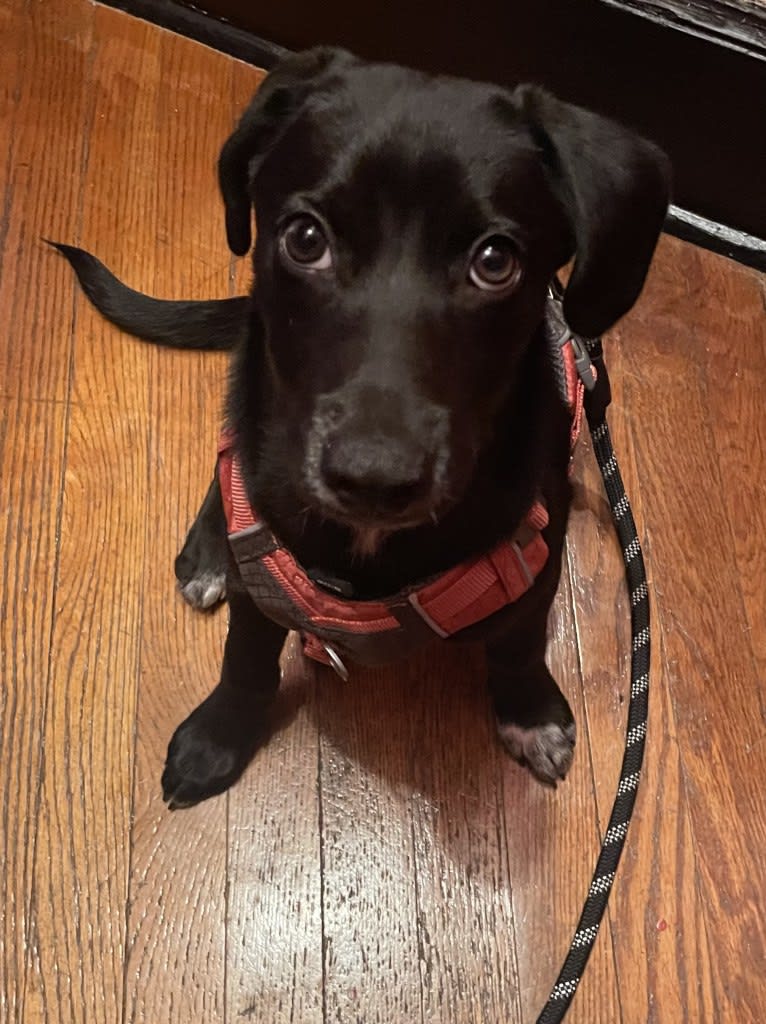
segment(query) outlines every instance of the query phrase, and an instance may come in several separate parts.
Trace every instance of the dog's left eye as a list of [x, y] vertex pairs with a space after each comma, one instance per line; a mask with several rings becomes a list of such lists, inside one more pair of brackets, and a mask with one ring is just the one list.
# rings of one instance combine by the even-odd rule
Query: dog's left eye
[[517, 284], [521, 276], [521, 264], [515, 243], [509, 238], [503, 235], [492, 235], [479, 242], [472, 256], [468, 275], [472, 283], [482, 290], [491, 291], [504, 291]]
[[308, 215], [301, 215], [292, 219], [283, 230], [280, 240], [280, 249], [287, 259], [304, 269], [321, 270], [330, 268], [332, 264], [332, 257], [327, 237], [321, 224], [315, 218]]

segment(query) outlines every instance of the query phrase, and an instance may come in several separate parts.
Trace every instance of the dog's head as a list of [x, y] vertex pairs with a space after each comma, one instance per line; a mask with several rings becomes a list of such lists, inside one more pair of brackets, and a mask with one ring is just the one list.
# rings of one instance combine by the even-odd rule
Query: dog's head
[[244, 255], [251, 246], [251, 205], [258, 225], [255, 248], [256, 300], [264, 323], [268, 370], [285, 416], [290, 419], [301, 488], [323, 513], [352, 525], [389, 530], [434, 519], [462, 494], [509, 404], [524, 386], [520, 368], [541, 322], [548, 283], [557, 269], [574, 257], [563, 308], [573, 330], [588, 337], [600, 334], [631, 308], [641, 289], [667, 207], [667, 161], [656, 147], [613, 123], [526, 85], [510, 91], [492, 85], [428, 76], [394, 66], [366, 64], [341, 51], [322, 48], [289, 58], [266, 80], [223, 150], [218, 169], [232, 251]]

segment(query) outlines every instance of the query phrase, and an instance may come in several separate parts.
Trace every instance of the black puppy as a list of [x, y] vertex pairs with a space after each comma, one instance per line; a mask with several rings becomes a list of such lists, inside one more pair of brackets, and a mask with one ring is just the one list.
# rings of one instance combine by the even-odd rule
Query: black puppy
[[[544, 663], [547, 615], [558, 583], [569, 504], [570, 415], [557, 386], [546, 321], [546, 293], [555, 271], [575, 256], [562, 308], [572, 330], [597, 337], [630, 309], [641, 289], [669, 201], [667, 161], [656, 147], [601, 117], [558, 101], [538, 88], [523, 85], [514, 90], [365, 63], [340, 50], [317, 49], [289, 58], [267, 78], [221, 153], [219, 168], [229, 245], [240, 256], [250, 251], [252, 206], [258, 227], [254, 253], [255, 282], [250, 298], [204, 303], [161, 303], [128, 290], [87, 254], [62, 246], [91, 298], [108, 317], [132, 332], [160, 343], [211, 348], [236, 346], [227, 412], [234, 454], [248, 503], [256, 510], [261, 531], [336, 600], [371, 602], [403, 594], [520, 536], [528, 511], [540, 499], [547, 511], [547, 560], [524, 595], [456, 634], [458, 639], [486, 639], [490, 689], [504, 743], [540, 780], [553, 785], [569, 769], [575, 741], [573, 714]], [[220, 683], [174, 733], [162, 782], [170, 807], [187, 806], [226, 789], [240, 775], [264, 734], [269, 707], [279, 683], [278, 658], [291, 620], [266, 600], [267, 615], [252, 598], [260, 593], [229, 547], [219, 481], [216, 477], [175, 567], [187, 599], [201, 607], [228, 596], [230, 619]]]

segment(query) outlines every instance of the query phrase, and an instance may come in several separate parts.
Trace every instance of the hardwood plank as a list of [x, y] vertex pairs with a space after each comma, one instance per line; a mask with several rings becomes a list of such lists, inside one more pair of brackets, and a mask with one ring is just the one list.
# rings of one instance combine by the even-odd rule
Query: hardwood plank
[[[766, 833], [766, 814], [760, 779], [766, 764], [764, 725], [758, 702], [760, 681], [749, 632], [740, 627], [747, 619], [735, 562], [732, 519], [721, 499], [723, 485], [716, 445], [709, 442], [717, 425], [710, 415], [701, 351], [716, 332], [726, 331], [729, 326], [716, 305], [705, 303], [704, 330], [695, 325], [695, 306], [710, 293], [715, 276], [729, 273], [729, 263], [709, 254], [704, 257], [670, 239], [663, 246], [653, 280], [661, 282], [654, 306], [633, 318], [633, 346], [625, 346], [625, 402], [635, 421], [652, 427], [633, 431], [636, 467], [644, 507], [653, 509], [647, 532], [652, 558], [656, 617], [663, 637], [668, 688], [674, 710], [697, 865], [697, 883], [709, 934], [715, 937], [715, 955], [710, 955], [717, 1019], [761, 1019], [764, 1007], [764, 989], [749, 967], [766, 959], [766, 933], [760, 908], [766, 888], [766, 872], [761, 855]], [[742, 514], [732, 509], [735, 522]]]
[[22, 0], [0, 0], [0, 38], [5, 43], [0, 49], [0, 150], [4, 155], [0, 161], [0, 269], [2, 269], [2, 256], [14, 192], [9, 186], [12, 175], [13, 155], [13, 128], [18, 108], [23, 80], [22, 73], [22, 61], [24, 26], [27, 4]]
[[[40, 404], [4, 399], [0, 401], [0, 485], [5, 526], [0, 536], [0, 564], [3, 568], [0, 589], [0, 680], [0, 734], [4, 750], [10, 753], [0, 780], [0, 860], [5, 867], [0, 884], [0, 905], [6, 910], [0, 917], [0, 1006], [9, 1021], [19, 1021], [23, 1013], [26, 956], [31, 942], [30, 907], [41, 750], [47, 682], [47, 656], [53, 608], [52, 570], [55, 565], [55, 530], [60, 487], [65, 411], [62, 405], [51, 410]], [[5, 2], [0, 5], [0, 148], [4, 155], [0, 163], [0, 275], [13, 198], [10, 182], [13, 174], [13, 127], [19, 103], [26, 4]], [[43, 474], [30, 473], [27, 465], [36, 465], [45, 456]], [[7, 380], [0, 387], [5, 394], [16, 390]]]
[[4, 6], [9, 36], [3, 36], [4, 64], [9, 73], [14, 51], [23, 70], [23, 83], [8, 126], [8, 177], [0, 255], [0, 306], [5, 312], [6, 329], [0, 333], [0, 394], [65, 401], [68, 396], [72, 309], [71, 279], [62, 265], [57, 273], [49, 273], [41, 237], [75, 239], [78, 227], [86, 137], [87, 84], [92, 38], [93, 8], [80, 2], [74, 4], [63, 0]]
[[431, 654], [419, 664], [423, 679], [410, 684], [413, 696], [403, 695], [413, 722], [417, 746], [411, 758], [411, 778], [403, 781], [412, 791], [408, 807], [414, 846], [418, 937], [423, 1022], [502, 1021], [511, 1013], [517, 1020], [519, 983], [507, 845], [502, 826], [502, 785], [505, 760], [496, 738], [484, 681], [486, 670], [480, 650], [457, 647]]
[[[514, 915], [516, 924], [523, 1022], [535, 1022], [555, 981], [573, 935], [590, 883], [600, 843], [589, 748], [588, 724], [585, 712], [569, 581], [564, 572], [549, 621], [548, 666], [569, 699], [578, 725], [578, 747], [569, 777], [553, 791], [542, 787], [509, 760], [505, 769], [505, 825], [508, 844]], [[577, 1022], [613, 1022], [622, 1020], [622, 1004], [616, 983], [611, 922], [608, 918], [603, 924], [587, 970], [567, 1018]]]
[[[762, 796], [755, 781], [765, 764], [750, 709], [757, 697], [751, 653], [727, 646], [727, 627], [719, 626], [716, 606], [708, 599], [710, 583], [729, 599], [737, 600], [737, 584], [722, 551], [710, 557], [700, 548], [703, 565], [686, 572], [675, 553], [682, 543], [696, 549], [713, 528], [725, 534], [727, 525], [689, 493], [672, 506], [684, 505], [692, 523], [686, 523], [686, 534], [666, 523], [650, 536], [655, 570], [658, 616], [664, 638], [670, 686], [683, 753], [683, 764], [697, 854], [701, 891], [709, 926], [716, 935], [716, 954], [712, 961], [721, 1020], [737, 1009], [757, 1019], [762, 1006], [762, 990], [742, 968], [743, 953], [758, 959], [764, 941], [763, 922], [759, 909], [764, 887], [764, 874], [758, 859], [765, 832]], [[703, 480], [711, 470], [706, 456], [694, 451], [687, 437], [683, 463], [688, 467], [693, 457], [697, 463], [690, 473], [691, 479]], [[670, 433], [672, 419], [686, 415], [694, 428], [699, 424], [700, 408], [689, 414], [688, 403], [682, 412], [678, 405], [670, 409], [661, 429]], [[671, 508], [663, 503], [662, 485], [642, 484], [647, 496], [666, 518]], [[730, 823], [747, 818], [749, 828], [740, 836]], [[646, 452], [638, 453], [643, 478], [647, 473]], [[677, 467], [666, 493], [678, 486]], [[670, 388], [672, 382], [666, 378], [662, 386]], [[670, 440], [668, 450], [680, 441]], [[701, 518], [693, 525], [695, 513]]]
[[0, 536], [0, 680], [0, 733], [4, 755], [0, 781], [0, 902], [0, 1014], [8, 1023], [24, 1020], [24, 980], [27, 954], [35, 938], [30, 918], [44, 721], [47, 691], [49, 646], [54, 610], [56, 542], [64, 449], [65, 410], [64, 405], [6, 399], [0, 401], [0, 504], [3, 526]]
[[[766, 724], [766, 586], [766, 548], [762, 540], [766, 537], [766, 511], [763, 500], [763, 482], [766, 477], [766, 325], [766, 278], [745, 268], [704, 258], [702, 254], [684, 252], [684, 264], [705, 280], [704, 302], [691, 302], [687, 326], [697, 339], [704, 338], [705, 397], [713, 427], [711, 436], [717, 452], [721, 478], [721, 499], [731, 525], [733, 549], [745, 616], [737, 625], [746, 632], [758, 667], [756, 679], [760, 694], [761, 716]], [[716, 330], [710, 331], [704, 314], [707, 307], [716, 309]], [[704, 273], [708, 267], [717, 271]]]
[[[82, 244], [110, 261], [111, 268], [134, 287], [152, 292], [156, 280], [159, 192], [155, 174], [163, 147], [158, 125], [161, 34], [147, 24], [102, 7], [96, 7], [96, 39], [89, 92], [91, 96], [88, 161], [83, 184]], [[114, 406], [115, 413], [140, 414], [147, 425], [150, 347], [129, 343], [124, 334], [106, 324], [77, 290], [77, 311], [72, 400], [85, 408], [95, 403]], [[74, 281], [69, 270], [69, 285], [74, 291]]]
[[412, 708], [425, 699], [423, 688], [428, 663], [422, 657], [400, 667], [399, 672], [355, 669], [347, 684], [329, 670], [319, 669], [319, 715], [321, 734], [320, 792], [322, 823], [322, 873], [324, 925], [325, 1019], [385, 1024], [392, 1020], [421, 1020], [422, 1009], [414, 840], [410, 818], [412, 766], [423, 741], [414, 727]]
[[44, 734], [45, 757], [35, 874], [34, 915], [34, 959], [27, 988], [35, 994], [34, 1006], [27, 997], [28, 1021], [68, 1020], [99, 1021], [119, 1018], [122, 1003], [125, 897], [127, 880], [138, 632], [145, 551], [145, 523], [134, 496], [141, 494], [146, 479], [145, 407], [125, 411], [93, 402], [87, 409], [73, 407], [68, 439], [59, 572], [57, 578], [57, 613], [51, 648], [50, 691]]
[[[627, 994], [622, 1002], [622, 1024], [677, 1020], [714, 1021], [719, 1019], [713, 996], [711, 958], [702, 902], [696, 883], [696, 852], [690, 820], [661, 629], [655, 614], [653, 626], [653, 667], [645, 767], [636, 810], [610, 904], [610, 916], [620, 992]], [[570, 522], [568, 551], [583, 674], [590, 758], [598, 797], [601, 835], [605, 831], [616, 789], [624, 747], [630, 672], [630, 614], [621, 555], [590, 441], [584, 438], [577, 459], [578, 497]], [[643, 427], [629, 417], [619, 370], [621, 346], [631, 345], [629, 321], [622, 336], [613, 338], [608, 350], [608, 364], [615, 380], [615, 400], [610, 420], [619, 461], [641, 536], [645, 538], [643, 506], [633, 458], [631, 433]], [[644, 542], [653, 612], [658, 602], [652, 579], [652, 552]]]
[[[68, 434], [57, 599], [58, 613], [52, 638], [50, 698], [44, 738], [46, 752], [35, 876], [35, 957], [29, 977], [28, 1021], [76, 1020], [83, 1022], [121, 1019], [124, 999], [124, 958], [136, 700], [142, 593], [146, 578], [146, 519], [148, 363], [140, 346], [128, 345], [78, 297], [76, 306], [73, 403]], [[123, 18], [116, 33], [102, 9], [96, 9], [94, 54], [89, 88], [91, 133], [87, 171], [80, 184], [85, 195], [82, 238], [98, 252], [118, 223], [125, 248], [140, 271], [154, 271], [153, 179], [145, 168], [158, 164], [158, 138], [153, 129], [156, 91], [146, 86], [157, 75], [158, 37], [155, 29]]]
[[319, 739], [317, 725], [316, 672], [302, 657], [296, 637], [289, 639], [282, 660], [283, 673], [275, 733], [229, 796], [229, 841], [227, 923], [227, 1024], [245, 1019], [266, 1020], [275, 1024], [320, 1024], [324, 1019], [322, 905], [320, 832], [321, 813], [317, 783], [319, 768]]
[[[148, 531], [144, 569], [153, 580], [143, 597], [126, 969], [126, 1022], [199, 1019], [211, 1024], [225, 1020], [227, 801], [223, 798], [179, 814], [170, 814], [161, 801], [160, 778], [168, 742], [175, 728], [216, 683], [220, 663], [226, 615], [198, 615], [185, 606], [175, 591], [173, 561], [212, 474], [227, 361], [223, 358], [144, 347], [123, 336], [121, 345], [137, 349], [148, 376], [148, 476], [145, 489]], [[156, 255], [150, 290], [155, 294], [205, 298], [228, 293], [228, 260], [222, 233], [214, 170], [218, 147], [231, 125], [231, 63], [203, 47], [161, 31], [158, 36], [154, 120], [148, 127], [158, 141], [155, 204], [146, 213], [147, 243]], [[103, 31], [112, 37], [120, 33], [125, 16], [104, 11]], [[118, 232], [103, 241], [109, 251], [131, 256]]]

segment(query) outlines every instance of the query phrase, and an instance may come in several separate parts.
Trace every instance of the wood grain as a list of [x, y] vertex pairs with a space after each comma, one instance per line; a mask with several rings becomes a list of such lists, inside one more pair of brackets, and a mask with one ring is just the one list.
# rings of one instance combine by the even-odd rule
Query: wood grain
[[[633, 823], [610, 904], [614, 951], [622, 994], [622, 1024], [676, 1020], [715, 1021], [719, 1019], [711, 991], [711, 956], [700, 895], [695, 881], [696, 857], [668, 677], [664, 641], [655, 613], [653, 664], [648, 740], [644, 776]], [[630, 661], [629, 606], [620, 556], [589, 440], [584, 440], [578, 454], [576, 475], [582, 483], [570, 522], [568, 549], [583, 678], [589, 752], [598, 799], [600, 833], [605, 831], [614, 797], [624, 741]], [[611, 338], [608, 355], [617, 396], [611, 417], [614, 440], [637, 522], [645, 522], [620, 380], [621, 346], [630, 344], [630, 334]], [[658, 600], [651, 571], [651, 549], [645, 544], [652, 608], [656, 610]], [[604, 624], [608, 613], [614, 620], [608, 629]]]
[[294, 637], [287, 644], [282, 660], [283, 678], [275, 733], [266, 747], [258, 753], [248, 773], [229, 795], [229, 844], [226, 928], [227, 932], [227, 1024], [247, 1020], [267, 1020], [276, 1024], [319, 1024], [324, 1020], [323, 913], [321, 866], [322, 813], [318, 785], [320, 759], [317, 720], [316, 672], [304, 660]]
[[432, 655], [414, 669], [425, 678], [420, 683], [412, 668], [405, 687], [418, 700], [411, 713], [415, 730], [414, 746], [410, 754], [410, 801], [414, 852], [423, 1021], [435, 1023], [447, 1020], [467, 1024], [475, 1020], [500, 1021], [511, 1015], [518, 1020], [520, 988], [519, 959], [509, 867], [509, 843], [503, 828], [503, 772], [513, 770], [498, 743], [483, 681], [485, 668], [480, 650], [449, 649]]
[[[225, 939], [227, 824], [226, 800], [214, 801], [182, 815], [169, 815], [161, 799], [160, 776], [168, 742], [175, 728], [216, 683], [226, 623], [225, 615], [196, 616], [177, 596], [172, 562], [212, 474], [227, 361], [142, 346], [121, 338], [122, 347], [132, 347], [148, 378], [148, 472], [144, 487], [147, 532], [137, 709], [126, 969], [125, 1021], [201, 1020], [208, 1024], [222, 1024], [225, 1016]], [[155, 101], [142, 130], [157, 148], [158, 162], [174, 153], [172, 167], [151, 181], [151, 200], [140, 210], [152, 259], [145, 288], [157, 294], [211, 297], [228, 293], [228, 258], [220, 243], [220, 211], [214, 173], [218, 142], [230, 129], [233, 113], [230, 97], [232, 66], [201, 46], [178, 47], [174, 36], [158, 32], [151, 91]], [[122, 34], [126, 16], [105, 9], [101, 11], [100, 34], [111, 39]], [[118, 231], [103, 240], [109, 252], [122, 246]], [[175, 979], [171, 986], [163, 982], [168, 973]]]
[[[147, 366], [137, 346], [125, 343], [77, 297], [72, 393], [69, 412], [56, 595], [57, 613], [51, 643], [48, 711], [44, 733], [45, 755], [35, 876], [34, 959], [27, 986], [26, 1021], [71, 1020], [91, 1022], [120, 1019], [123, 1006], [126, 907], [142, 595], [147, 568], [145, 491], [148, 465]], [[142, 208], [151, 205], [153, 178], [142, 169], [157, 161], [157, 136], [149, 130], [155, 96], [140, 84], [156, 65], [158, 36], [139, 22], [128, 22], [119, 36], [95, 34], [88, 86], [88, 123], [99, 128], [90, 133], [86, 171], [78, 183], [83, 194], [82, 239], [99, 250], [98, 239], [116, 223], [139, 278], [152, 269], [156, 252]], [[47, 253], [63, 282], [66, 267]]]
[[[0, 130], [8, 157], [0, 161], [0, 307], [7, 330], [0, 332], [1, 688], [0, 851], [0, 1018], [13, 1024], [271, 1021], [282, 1024], [418, 1021], [422, 1024], [526, 1024], [535, 1020], [571, 937], [607, 818], [621, 761], [630, 645], [621, 561], [588, 443], [580, 451], [564, 578], [551, 621], [550, 663], [572, 702], [581, 731], [572, 777], [553, 794], [536, 787], [503, 753], [494, 736], [479, 651], [451, 649], [387, 671], [356, 672], [350, 685], [304, 661], [293, 639], [283, 654], [284, 684], [274, 736], [230, 794], [188, 812], [168, 813], [160, 801], [159, 777], [169, 734], [216, 680], [226, 615], [194, 616], [175, 595], [171, 561], [207, 484], [218, 427], [225, 358], [153, 350], [106, 327], [77, 295], [67, 266], [37, 242], [43, 233], [89, 246], [135, 286], [162, 295], [219, 296], [247, 286], [247, 261], [232, 262], [226, 248], [214, 173], [217, 149], [262, 77], [259, 71], [85, 0], [0, 0]], [[568, 1019], [583, 1024], [664, 1024], [764, 1019], [766, 801], [761, 784], [766, 754], [763, 503], [766, 366], [763, 277], [673, 239], [663, 239], [643, 300], [607, 341], [615, 398], [610, 422], [645, 545], [655, 623], [653, 689], [645, 781], [607, 919]]]
[[[731, 526], [734, 556], [745, 615], [740, 627], [747, 634], [758, 668], [757, 677], [762, 715], [766, 721], [766, 589], [763, 584], [766, 577], [766, 511], [763, 500], [763, 482], [766, 477], [766, 404], [764, 400], [764, 364], [766, 357], [766, 280], [739, 267], [731, 267], [726, 274], [708, 275], [704, 292], [696, 292], [695, 298], [705, 300], [693, 302], [688, 323], [698, 339], [704, 338], [704, 360], [705, 394], [712, 426], [711, 435], [718, 457], [723, 505]], [[703, 311], [710, 304], [719, 310], [718, 329], [713, 332], [707, 330]], [[684, 266], [700, 265], [695, 253], [683, 253]]]
[[13, 92], [6, 93], [5, 106], [13, 106], [13, 117], [3, 116], [8, 132], [7, 162], [4, 210], [3, 241], [0, 269], [0, 300], [5, 328], [0, 334], [0, 394], [65, 401], [68, 393], [73, 300], [69, 280], [64, 273], [41, 277], [45, 249], [41, 237], [72, 237], [78, 225], [87, 134], [86, 123], [88, 68], [91, 57], [93, 9], [63, 0], [3, 4], [8, 33], [2, 37], [3, 61], [12, 79], [13, 52], [22, 71]]
[[[520, 975], [523, 1006], [521, 1021], [534, 1023], [554, 983], [571, 941], [590, 882], [600, 841], [590, 753], [588, 724], [584, 711], [578, 647], [572, 616], [572, 599], [569, 581], [564, 575], [550, 618], [548, 664], [570, 701], [578, 726], [578, 744], [574, 763], [567, 780], [552, 791], [540, 787], [508, 761], [505, 768], [505, 813], [514, 900], [514, 913], [518, 931]], [[569, 1015], [574, 1022], [609, 1022], [621, 1019], [621, 998], [616, 985], [611, 920], [604, 921], [589, 966]]]
[[[634, 322], [633, 335], [652, 369], [650, 390], [638, 370], [635, 349], [624, 348], [627, 366], [625, 400], [635, 417], [651, 424], [651, 431], [635, 431], [636, 465], [644, 507], [654, 510], [647, 532], [651, 550], [658, 622], [662, 631], [669, 690], [674, 706], [697, 859], [697, 880], [711, 937], [715, 935], [715, 956], [711, 956], [716, 1004], [721, 1020], [737, 1014], [743, 1019], [759, 1019], [764, 992], [746, 965], [766, 959], [766, 942], [760, 909], [766, 885], [766, 870], [760, 855], [766, 835], [766, 818], [760, 781], [766, 757], [763, 719], [759, 702], [761, 684], [744, 612], [740, 578], [735, 561], [732, 524], [722, 499], [724, 492], [716, 446], [709, 441], [719, 424], [713, 420], [707, 401], [702, 357], [709, 331], [726, 330], [728, 317], [698, 332], [693, 309], [708, 292], [707, 277], [727, 271], [726, 260], [708, 255], [702, 262], [696, 253], [669, 239], [665, 246], [666, 291], [658, 307], [674, 306], [673, 331], [661, 336], [645, 314]], [[729, 392], [734, 385], [723, 380], [717, 384]], [[652, 394], [662, 393], [661, 404]], [[712, 320], [715, 303], [708, 308]]]
[[54, 612], [54, 586], [65, 419], [64, 406], [4, 398], [0, 403], [0, 490], [3, 527], [0, 533], [0, 680], [0, 740], [4, 754], [0, 777], [0, 914], [0, 1015], [10, 1022], [23, 1020], [24, 1002], [23, 981], [29, 953], [35, 940], [31, 906], [43, 747], [42, 743], [48, 687], [50, 637]]
[[420, 742], [403, 692], [411, 691], [410, 667], [396, 676], [386, 672], [355, 671], [352, 685], [342, 682], [329, 670], [320, 672], [319, 697], [321, 744], [320, 790], [322, 825], [322, 888], [324, 931], [324, 983], [325, 1019], [383, 1024], [387, 1020], [414, 1020], [421, 1015], [421, 992], [416, 904], [415, 848], [410, 815], [410, 774], [414, 753]]
[[0, 4], [0, 37], [4, 44], [0, 49], [0, 150], [3, 154], [0, 164], [0, 195], [2, 202], [0, 209], [0, 271], [3, 265], [3, 258], [13, 196], [13, 191], [10, 187], [14, 164], [13, 131], [18, 112], [22, 77], [21, 73], [22, 65], [24, 19], [27, 3], [4, 0]]

